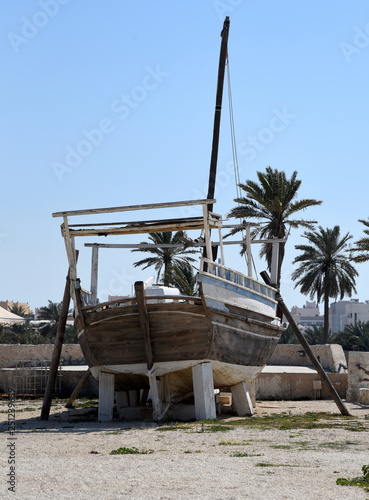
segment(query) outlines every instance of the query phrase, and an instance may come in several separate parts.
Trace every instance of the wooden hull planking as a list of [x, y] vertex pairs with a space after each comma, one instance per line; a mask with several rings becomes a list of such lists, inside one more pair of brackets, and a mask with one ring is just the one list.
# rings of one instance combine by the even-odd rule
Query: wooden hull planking
[[[177, 302], [169, 302], [147, 300], [146, 304], [150, 328], [150, 340], [156, 376], [170, 375], [175, 394], [180, 390], [187, 392], [191, 391], [192, 381], [191, 367], [208, 360], [212, 363], [215, 388], [227, 387], [243, 381], [252, 381], [258, 375], [269, 359], [278, 341], [281, 329], [271, 323], [267, 323], [237, 315], [226, 314], [213, 311], [204, 306], [205, 301], [197, 298], [190, 302], [179, 297]], [[80, 342], [86, 359], [94, 375], [98, 376], [99, 370], [116, 374], [116, 385], [121, 390], [130, 390], [136, 388], [148, 388], [148, 371], [147, 356], [140, 323], [138, 304], [132, 303], [103, 308], [98, 306], [82, 310], [84, 327], [80, 334]]]

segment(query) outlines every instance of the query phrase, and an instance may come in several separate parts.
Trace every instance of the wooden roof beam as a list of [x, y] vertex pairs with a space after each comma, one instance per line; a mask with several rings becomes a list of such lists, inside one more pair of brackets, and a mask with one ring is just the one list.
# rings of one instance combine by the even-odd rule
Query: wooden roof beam
[[103, 208], [89, 209], [68, 211], [56, 212], [52, 214], [52, 217], [59, 217], [83, 215], [87, 215], [131, 211], [154, 209], [168, 208], [198, 205], [207, 205], [215, 203], [216, 199], [201, 199], [199, 200], [188, 200], [176, 202], [172, 202], [160, 203], [137, 205], [114, 207]]

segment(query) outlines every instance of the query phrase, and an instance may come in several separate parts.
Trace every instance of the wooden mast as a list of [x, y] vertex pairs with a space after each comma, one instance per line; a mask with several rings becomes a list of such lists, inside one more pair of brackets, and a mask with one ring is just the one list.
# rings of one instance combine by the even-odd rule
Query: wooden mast
[[[227, 58], [228, 35], [229, 33], [230, 20], [228, 15], [225, 20], [221, 34], [222, 39], [221, 44], [219, 60], [218, 75], [214, 121], [212, 147], [209, 178], [207, 199], [213, 199], [214, 197], [216, 177], [218, 153], [219, 139], [221, 114], [223, 93], [224, 79], [225, 69]], [[208, 204], [208, 210], [213, 211], [213, 204]]]
[[[225, 19], [221, 35], [222, 39], [221, 44], [219, 60], [217, 85], [215, 111], [214, 116], [213, 134], [211, 155], [207, 199], [214, 199], [218, 156], [219, 140], [221, 115], [223, 94], [225, 68], [227, 59], [228, 38], [230, 22], [228, 15]], [[209, 253], [211, 248], [210, 239], [211, 229], [207, 228], [208, 245], [204, 248], [203, 257], [210, 259], [212, 256], [215, 261], [217, 249], [215, 246], [212, 253]], [[213, 208], [213, 203], [211, 203], [203, 207], [204, 223], [206, 224], [209, 212], [212, 212]], [[205, 262], [203, 270], [207, 270], [207, 265]]]

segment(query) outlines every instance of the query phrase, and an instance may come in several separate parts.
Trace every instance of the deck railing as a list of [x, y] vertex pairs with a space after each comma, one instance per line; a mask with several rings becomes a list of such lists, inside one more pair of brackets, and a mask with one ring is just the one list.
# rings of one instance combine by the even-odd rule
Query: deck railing
[[[192, 296], [176, 295], [145, 295], [146, 303], [151, 303], [164, 302], [165, 300], [169, 300], [174, 303], [177, 302], [186, 302], [192, 304], [201, 304], [202, 302], [201, 298]], [[108, 309], [116, 307], [135, 305], [136, 303], [136, 296], [131, 296], [133, 297], [128, 297], [114, 300], [114, 301], [99, 303], [93, 306], [84, 307], [83, 311], [89, 312], [94, 311], [100, 311], [104, 309]]]
[[[220, 278], [250, 290], [274, 300], [276, 291], [274, 288], [264, 284], [251, 277], [245, 275], [216, 262], [203, 258], [201, 261], [201, 271]], [[206, 262], [206, 271], [204, 271], [204, 265]]]

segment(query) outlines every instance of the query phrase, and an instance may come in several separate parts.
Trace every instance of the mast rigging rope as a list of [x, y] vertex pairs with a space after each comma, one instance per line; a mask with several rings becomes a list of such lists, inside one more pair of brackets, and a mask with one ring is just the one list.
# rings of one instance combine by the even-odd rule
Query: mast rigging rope
[[[240, 176], [238, 159], [237, 150], [235, 128], [233, 108], [232, 91], [231, 85], [230, 68], [229, 59], [227, 54], [226, 68], [227, 70], [227, 77], [228, 99], [229, 110], [230, 128], [231, 136], [232, 154], [234, 171], [236, 188], [236, 192], [237, 198], [241, 198], [242, 193], [239, 184], [241, 183]], [[254, 268], [255, 276], [257, 273], [254, 260], [251, 253], [252, 264]], [[242, 235], [242, 239], [245, 240], [245, 235], [243, 230], [241, 230]], [[245, 261], [247, 265], [247, 256], [245, 252], [244, 254]], [[240, 205], [239, 201], [238, 203], [239, 207]]]

